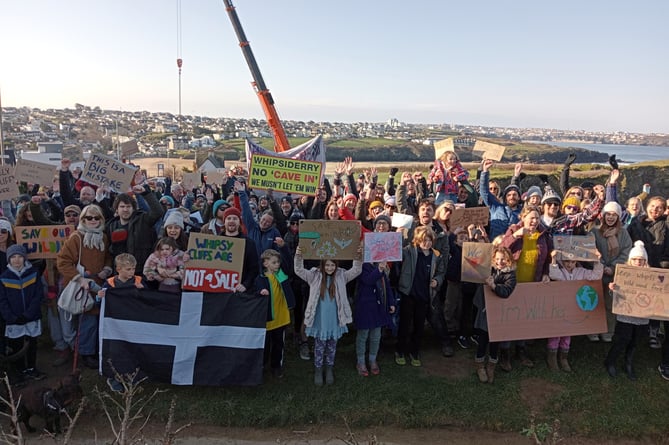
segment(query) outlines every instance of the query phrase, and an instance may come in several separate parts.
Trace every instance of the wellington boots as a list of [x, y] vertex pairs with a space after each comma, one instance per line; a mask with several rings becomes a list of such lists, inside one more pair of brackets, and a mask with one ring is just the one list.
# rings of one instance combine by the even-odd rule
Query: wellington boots
[[625, 361], [625, 370], [627, 375], [630, 380], [635, 381], [637, 380], [637, 377], [634, 371], [633, 366], [633, 358], [634, 350], [633, 348], [627, 351], [626, 350]]
[[475, 361], [477, 375], [481, 383], [487, 383], [489, 380], [486, 370], [486, 367], [484, 359], [480, 360], [482, 361]]
[[334, 382], [333, 366], [326, 366], [325, 369], [325, 381], [326, 385], [332, 385]]
[[322, 386], [324, 382], [323, 377], [323, 371], [322, 367], [315, 367], [314, 378], [314, 384], [317, 386]]
[[559, 369], [557, 358], [558, 351], [556, 350], [550, 350], [550, 348], [547, 352], [547, 362], [548, 368], [552, 371], [559, 371], [560, 367]]
[[495, 369], [497, 364], [498, 363], [489, 361], [486, 367], [486, 371], [488, 378], [488, 383], [492, 384], [494, 382], [495, 374]]
[[499, 361], [500, 367], [503, 371], [508, 372], [512, 370], [510, 349], [508, 348], [500, 348], [500, 357]]
[[568, 373], [572, 372], [568, 359], [568, 351], [561, 351], [563, 350], [559, 351], [559, 362], [561, 367], [564, 372], [568, 372]]

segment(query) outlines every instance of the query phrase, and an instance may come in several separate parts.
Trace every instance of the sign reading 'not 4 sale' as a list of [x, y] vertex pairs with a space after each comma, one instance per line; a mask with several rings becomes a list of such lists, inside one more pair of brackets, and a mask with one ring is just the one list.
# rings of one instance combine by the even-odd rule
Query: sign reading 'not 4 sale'
[[245, 243], [244, 239], [197, 233], [190, 233], [188, 251], [189, 260], [186, 264], [182, 288], [186, 290], [192, 290], [206, 292], [234, 292], [236, 286], [241, 282], [244, 257]]

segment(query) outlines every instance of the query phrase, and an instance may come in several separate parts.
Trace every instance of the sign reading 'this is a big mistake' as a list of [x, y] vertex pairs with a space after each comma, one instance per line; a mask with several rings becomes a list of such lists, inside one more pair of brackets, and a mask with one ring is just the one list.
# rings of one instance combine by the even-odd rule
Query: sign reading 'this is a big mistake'
[[182, 289], [187, 290], [193, 290], [207, 292], [233, 292], [236, 286], [241, 283], [244, 258], [245, 244], [245, 239], [197, 233], [190, 233], [188, 251], [189, 260], [186, 264]]

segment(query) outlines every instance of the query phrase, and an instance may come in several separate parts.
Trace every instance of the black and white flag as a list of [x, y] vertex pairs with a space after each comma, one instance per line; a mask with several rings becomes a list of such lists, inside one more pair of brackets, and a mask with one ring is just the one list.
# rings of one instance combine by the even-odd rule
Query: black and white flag
[[174, 294], [148, 290], [110, 288], [106, 291], [100, 316], [100, 334], [101, 372], [106, 375], [113, 375], [109, 367], [108, 359], [120, 374], [130, 373], [139, 368], [141, 377], [147, 376], [153, 381], [182, 385], [212, 386], [233, 385], [257, 385], [262, 383], [263, 352], [268, 301], [266, 297], [236, 293], [216, 293], [186, 292]]

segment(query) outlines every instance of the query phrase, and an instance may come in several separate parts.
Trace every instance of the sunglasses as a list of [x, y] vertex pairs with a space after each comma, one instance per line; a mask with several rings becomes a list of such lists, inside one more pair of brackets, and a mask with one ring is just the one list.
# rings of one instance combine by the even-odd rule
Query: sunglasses
[[162, 205], [164, 205], [168, 207], [172, 207], [172, 205], [168, 202], [164, 201], [163, 200]]
[[547, 202], [546, 205], [550, 207], [550, 206], [554, 207], [558, 207], [560, 204], [557, 202]]
[[7, 234], [10, 232], [6, 229], [0, 229], [0, 234]]
[[580, 207], [579, 206], [569, 205], [565, 207], [566, 210], [579, 211], [580, 211]]
[[87, 221], [99, 221], [101, 218], [98, 216], [86, 216], [83, 218]]
[[300, 222], [292, 221], [294, 222], [290, 222], [290, 224], [291, 226], [296, 225], [300, 224], [298, 223]]
[[79, 216], [79, 214], [74, 212], [69, 212], [64, 215], [67, 217], [75, 217]]

